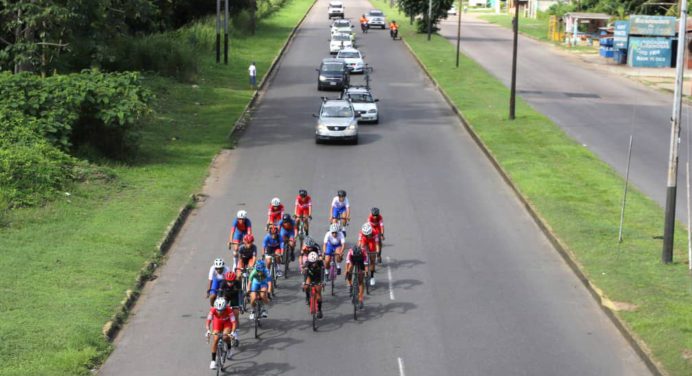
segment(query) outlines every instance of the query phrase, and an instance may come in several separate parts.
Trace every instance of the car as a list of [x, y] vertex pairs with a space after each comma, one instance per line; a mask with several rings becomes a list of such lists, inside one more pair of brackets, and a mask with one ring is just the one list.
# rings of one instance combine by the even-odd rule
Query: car
[[366, 15], [368, 22], [368, 26], [371, 28], [376, 27], [380, 27], [384, 30], [386, 26], [386, 18], [384, 14], [381, 10], [375, 9], [371, 9]]
[[341, 59], [345, 62], [347, 67], [351, 73], [363, 73], [365, 68], [365, 63], [363, 59], [364, 55], [361, 54], [360, 51], [354, 48], [342, 48], [337, 54], [336, 58]]
[[343, 99], [323, 99], [319, 115], [312, 114], [318, 119], [315, 132], [315, 142], [320, 143], [323, 141], [349, 141], [353, 144], [358, 144], [358, 117], [350, 101]]
[[456, 5], [452, 5], [450, 9], [447, 11], [447, 15], [451, 15], [456, 16], [457, 14], [457, 10], [455, 6]]
[[321, 66], [317, 69], [318, 73], [318, 81], [317, 86], [318, 90], [324, 90], [329, 89], [338, 90], [342, 90], [348, 86], [350, 82], [350, 78], [349, 71], [344, 60], [332, 58], [327, 58], [322, 60]]
[[332, 35], [330, 42], [330, 54], [336, 54], [343, 48], [354, 48], [353, 43], [350, 34], [342, 33], [337, 33]]
[[344, 6], [342, 2], [340, 1], [332, 1], [329, 3], [328, 10], [328, 16], [330, 20], [333, 18], [343, 18], [344, 16]]
[[344, 98], [350, 101], [354, 109], [359, 116], [359, 122], [371, 122], [375, 124], [379, 124], [379, 113], [377, 103], [380, 99], [373, 99], [371, 92], [366, 86], [351, 86], [344, 91]]
[[338, 33], [347, 33], [352, 35], [352, 41], [354, 36], [353, 30], [354, 26], [352, 25], [350, 20], [346, 19], [338, 19], [332, 22], [331, 29], [331, 35]]

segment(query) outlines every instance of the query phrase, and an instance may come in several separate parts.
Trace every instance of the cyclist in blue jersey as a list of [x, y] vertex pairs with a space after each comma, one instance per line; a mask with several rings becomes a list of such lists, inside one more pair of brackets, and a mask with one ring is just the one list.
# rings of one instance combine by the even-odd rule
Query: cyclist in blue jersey
[[[263, 243], [263, 254], [265, 258], [267, 266], [267, 269], [270, 269], [272, 260], [272, 255], [276, 255], [276, 261], [281, 265], [281, 239], [279, 235], [279, 231], [277, 226], [270, 224], [269, 231], [265, 236]], [[277, 276], [282, 276], [280, 268], [276, 268], [276, 272]]]
[[340, 224], [344, 227], [350, 219], [350, 204], [348, 199], [344, 190], [338, 190], [337, 195], [333, 199], [331, 204], [330, 215], [330, 222]]
[[340, 230], [340, 226], [336, 223], [332, 223], [329, 230], [325, 235], [323, 248], [325, 259], [325, 273], [328, 273], [330, 266], [331, 258], [336, 257], [337, 274], [341, 275], [341, 266], [340, 264], [342, 260], [343, 251], [345, 244], [345, 238], [343, 232]]
[[290, 214], [284, 214], [281, 220], [278, 225], [280, 231], [281, 247], [282, 251], [285, 247], [284, 243], [288, 240], [288, 246], [291, 251], [290, 257], [293, 262], [295, 259], [294, 251], [295, 245], [295, 239], [298, 230], [295, 222]]

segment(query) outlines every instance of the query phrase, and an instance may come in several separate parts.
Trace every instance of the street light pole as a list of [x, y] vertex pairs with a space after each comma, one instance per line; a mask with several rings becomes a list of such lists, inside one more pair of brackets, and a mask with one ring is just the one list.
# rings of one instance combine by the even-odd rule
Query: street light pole
[[216, 10], [217, 11], [216, 18], [216, 62], [220, 64], [220, 32], [221, 24], [220, 26], [221, 20], [221, 0], [217, 0], [216, 3], [217, 3]]
[[510, 121], [515, 119], [516, 91], [517, 50], [518, 44], [518, 30], [519, 18], [518, 20], [519, 12], [519, 0], [515, 0], [515, 16], [513, 22], [514, 39], [513, 42], [513, 51], [512, 70], [511, 81], [510, 102], [509, 117]]
[[458, 23], [457, 34], [456, 55], [456, 65], [457, 69], [459, 67], [460, 59], [460, 38], [461, 22], [462, 4], [462, 0], [459, 0], [459, 7], [457, 11], [458, 13]]
[[667, 181], [667, 193], [665, 210], [664, 233], [664, 237], [662, 253], [662, 262], [668, 264], [673, 262], [673, 253], [677, 185], [678, 163], [678, 147], [680, 140], [680, 122], [684, 67], [684, 59], [686, 40], [687, 6], [687, 0], [681, 0], [679, 32], [678, 33], [678, 46], [676, 62], [676, 75], [673, 106], [673, 110], [671, 120], [671, 132], [669, 161]]
[[428, 3], [428, 21], [427, 40], [429, 41], [431, 40], [432, 26], [432, 17], [431, 19], [432, 13], [432, 0], [429, 0]]
[[225, 5], [224, 12], [224, 65], [228, 65], [229, 40], [229, 0], [224, 0]]

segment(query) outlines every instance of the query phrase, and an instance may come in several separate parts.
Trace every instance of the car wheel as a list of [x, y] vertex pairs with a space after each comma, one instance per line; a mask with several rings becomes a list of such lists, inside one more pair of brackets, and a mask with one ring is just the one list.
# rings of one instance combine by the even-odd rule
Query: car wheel
[[352, 145], [357, 145], [359, 142], [358, 136], [354, 136], [356, 137], [352, 140], [351, 144], [352, 142]]
[[379, 124], [379, 118], [380, 117], [376, 118], [373, 122], [373, 124]]
[[315, 144], [321, 144], [321, 140], [317, 137], [315, 139]]

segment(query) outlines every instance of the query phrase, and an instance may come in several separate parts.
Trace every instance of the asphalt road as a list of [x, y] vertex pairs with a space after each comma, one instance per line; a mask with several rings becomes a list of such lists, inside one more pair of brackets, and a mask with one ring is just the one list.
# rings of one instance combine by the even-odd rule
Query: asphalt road
[[[401, 44], [389, 39], [387, 32], [373, 31], [359, 39], [368, 61], [375, 67], [373, 89], [383, 115], [380, 126], [363, 126], [359, 146], [314, 144], [314, 119], [310, 116], [319, 106], [315, 68], [327, 52], [328, 25], [325, 0], [320, 0], [296, 36], [237, 148], [217, 159], [206, 187], [207, 201], [189, 218], [155, 281], [150, 282], [99, 375], [196, 375], [209, 373], [209, 350], [203, 336], [203, 320], [209, 308], [203, 296], [208, 269], [215, 256], [230, 257], [224, 247], [232, 215], [240, 208], [248, 210], [258, 229], [264, 221], [268, 200], [275, 195], [290, 203], [300, 187], [308, 188], [316, 204], [312, 233], [322, 237], [327, 228], [328, 206], [337, 189], [347, 189], [355, 224], [363, 222], [371, 206], [380, 206], [386, 222], [385, 263], [377, 275], [378, 283], [358, 321], [354, 323], [344, 283], [335, 297], [325, 297], [324, 314], [318, 332], [313, 332], [296, 273], [283, 280], [259, 340], [251, 338], [246, 327], [241, 330], [241, 349], [227, 371], [239, 375], [311, 375], [356, 373], [378, 375], [644, 375], [650, 373], [538, 229]], [[348, 1], [346, 14], [356, 18], [369, 4], [362, 0]], [[357, 226], [351, 227], [348, 239], [353, 240]]]
[[[550, 118], [578, 142], [585, 145], [624, 177], [626, 172], [629, 137], [633, 135], [633, 147], [630, 178], [634, 186], [664, 207], [666, 198], [667, 171], [670, 141], [670, 122], [673, 101], [672, 94], [660, 92], [613, 73], [596, 69], [545, 44], [520, 35], [518, 54], [517, 87], [518, 94], [536, 109]], [[461, 50], [509, 87], [511, 80], [512, 46], [512, 30], [487, 23], [462, 13]], [[690, 121], [690, 107], [686, 105], [683, 109], [678, 188], [677, 214], [679, 219], [686, 221], [685, 175], [685, 163], [687, 159], [686, 130]], [[457, 17], [451, 16], [441, 23], [441, 34], [456, 46], [457, 30]]]

